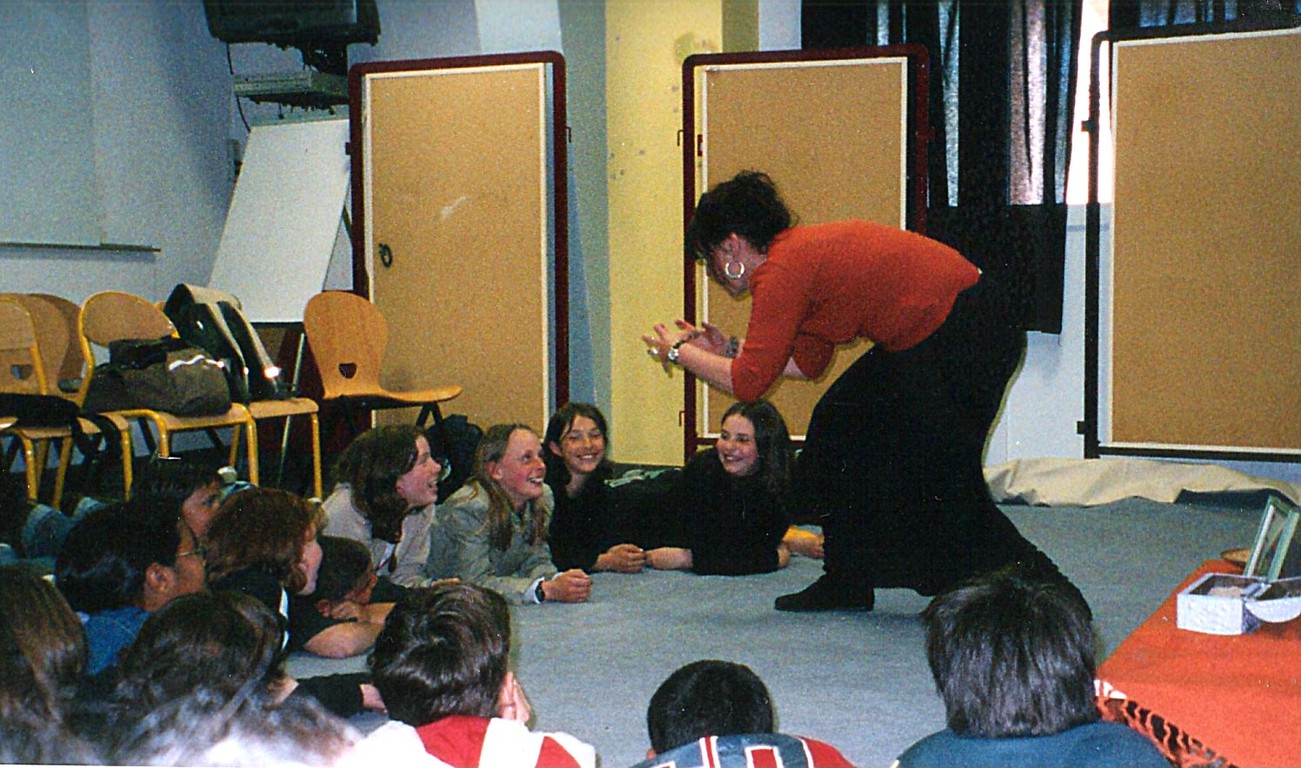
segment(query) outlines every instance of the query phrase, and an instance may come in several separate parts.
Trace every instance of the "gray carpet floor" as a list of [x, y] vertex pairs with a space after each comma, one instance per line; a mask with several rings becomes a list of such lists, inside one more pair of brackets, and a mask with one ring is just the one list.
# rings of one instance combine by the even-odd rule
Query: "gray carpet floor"
[[[590, 604], [529, 606], [515, 609], [514, 666], [533, 704], [536, 729], [567, 731], [595, 745], [604, 768], [632, 765], [646, 752], [645, 706], [654, 690], [677, 666], [705, 657], [746, 663], [764, 679], [773, 695], [781, 731], [828, 740], [859, 766], [886, 766], [914, 740], [943, 727], [944, 713], [925, 662], [919, 614], [928, 600], [908, 590], [878, 590], [875, 610], [869, 613], [787, 614], [772, 610], [773, 598], [801, 588], [821, 575], [820, 562], [796, 557], [789, 568], [774, 574], [740, 577], [699, 576], [677, 572], [648, 572], [638, 575], [596, 574]], [[1179, 582], [1205, 560], [1217, 558], [1223, 549], [1249, 545], [1259, 519], [1259, 507], [1168, 504], [1132, 499], [1100, 507], [1003, 507], [1024, 535], [1043, 549], [1080, 588], [1092, 605], [1103, 658], [1164, 600]], [[298, 676], [364, 668], [361, 658], [332, 663], [296, 656], [289, 669]]]

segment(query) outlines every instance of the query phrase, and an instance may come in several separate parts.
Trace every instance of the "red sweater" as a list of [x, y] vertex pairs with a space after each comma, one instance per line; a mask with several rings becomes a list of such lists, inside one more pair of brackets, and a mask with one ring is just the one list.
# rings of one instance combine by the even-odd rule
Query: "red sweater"
[[846, 221], [790, 228], [777, 236], [768, 249], [766, 262], [753, 272], [750, 285], [753, 303], [743, 352], [732, 364], [733, 389], [738, 398], [749, 401], [761, 397], [776, 381], [791, 358], [810, 379], [823, 373], [837, 345], [863, 337], [891, 352], [903, 351], [923, 341], [945, 321], [958, 294], [978, 282], [980, 271], [952, 248], [916, 233], [863, 221]]
[[[472, 768], [494, 762], [497, 768], [526, 768], [524, 762], [505, 764], [503, 756], [520, 757], [536, 753], [538, 757], [527, 768], [582, 768], [584, 762], [569, 752], [561, 742], [550, 734], [529, 732], [523, 726], [506, 721], [461, 715], [453, 715], [415, 728], [427, 752], [442, 761], [458, 768]], [[484, 752], [495, 745], [494, 757], [485, 758]], [[491, 733], [489, 727], [497, 725]]]

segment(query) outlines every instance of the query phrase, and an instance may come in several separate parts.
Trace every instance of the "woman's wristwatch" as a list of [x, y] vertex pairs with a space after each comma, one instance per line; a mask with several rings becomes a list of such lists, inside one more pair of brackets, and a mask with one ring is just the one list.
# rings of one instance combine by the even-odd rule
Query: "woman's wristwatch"
[[666, 353], [666, 359], [670, 362], [675, 364], [679, 363], [680, 351], [680, 347], [687, 341], [684, 339], [676, 342], [670, 346]]

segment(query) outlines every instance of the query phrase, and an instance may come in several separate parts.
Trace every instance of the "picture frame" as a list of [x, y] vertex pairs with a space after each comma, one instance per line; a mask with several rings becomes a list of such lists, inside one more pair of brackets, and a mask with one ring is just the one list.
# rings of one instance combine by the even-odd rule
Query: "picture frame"
[[1292, 577], [1301, 576], [1301, 541], [1296, 535], [1298, 525], [1301, 521], [1301, 507], [1272, 494], [1267, 500], [1249, 558], [1244, 570], [1245, 576], [1262, 578], [1269, 581]]

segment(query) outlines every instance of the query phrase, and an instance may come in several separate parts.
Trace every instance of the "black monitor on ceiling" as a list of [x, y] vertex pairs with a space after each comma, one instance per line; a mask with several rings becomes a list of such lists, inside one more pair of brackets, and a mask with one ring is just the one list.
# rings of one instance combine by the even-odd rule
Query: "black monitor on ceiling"
[[379, 17], [375, 0], [203, 0], [210, 34], [228, 44], [258, 42], [301, 49], [306, 63], [326, 71], [334, 70], [346, 71], [346, 46], [353, 43], [376, 44], [380, 33]]

